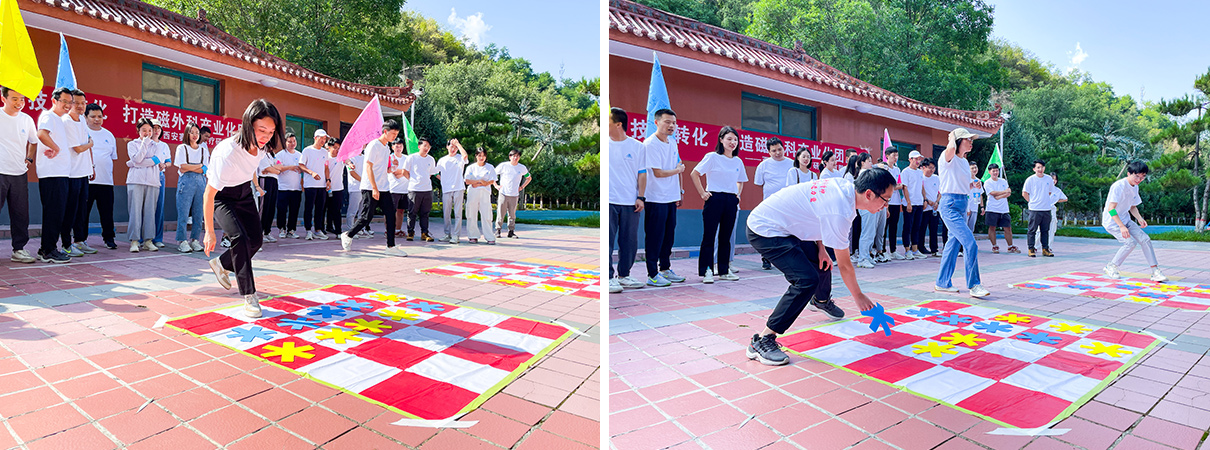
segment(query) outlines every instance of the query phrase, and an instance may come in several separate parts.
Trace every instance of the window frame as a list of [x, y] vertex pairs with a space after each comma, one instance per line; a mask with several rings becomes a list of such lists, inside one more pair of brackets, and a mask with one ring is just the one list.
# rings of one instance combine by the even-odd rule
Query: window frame
[[[305, 139], [308, 135], [306, 134], [307, 126], [311, 125], [318, 129], [323, 129], [323, 122], [319, 120], [296, 116], [288, 115], [282, 119], [287, 125], [287, 131], [289, 131], [288, 126], [290, 121], [300, 122], [303, 126], [301, 132], [296, 137], [299, 141], [298, 151], [312, 144], [312, 141], [306, 141]], [[314, 140], [313, 135], [311, 140]], [[285, 132], [283, 132], [284, 137]]]
[[[747, 92], [741, 92], [741, 126], [743, 126], [743, 115], [742, 100], [749, 100], [772, 104], [778, 107], [778, 130], [765, 130], [757, 128], [742, 127], [746, 129], [783, 136], [818, 141], [818, 123], [819, 119], [818, 114], [818, 109], [815, 107], [773, 98]], [[810, 114], [811, 117], [810, 126], [812, 136], [803, 136], [785, 133], [782, 131], [785, 127], [783, 109], [790, 109], [797, 112]]]
[[[150, 71], [162, 75], [176, 77], [180, 79], [179, 96], [179, 104], [175, 105], [168, 104], [142, 99], [145, 103], [174, 108], [205, 114], [218, 115], [221, 110], [221, 84], [219, 80], [201, 76], [173, 69], [152, 64], [147, 62], [143, 62], [142, 67], [142, 72]], [[214, 88], [214, 106], [216, 108], [212, 111], [204, 111], [185, 107], [183, 104], [184, 96], [184, 85], [186, 80], [196, 83], [209, 85]], [[140, 79], [141, 97], [143, 92], [142, 79], [141, 71]]]

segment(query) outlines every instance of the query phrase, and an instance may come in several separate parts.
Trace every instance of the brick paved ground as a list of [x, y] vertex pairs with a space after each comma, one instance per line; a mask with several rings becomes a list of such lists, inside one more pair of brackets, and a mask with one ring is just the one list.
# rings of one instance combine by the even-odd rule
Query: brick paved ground
[[258, 290], [265, 295], [283, 294], [335, 283], [354, 284], [546, 321], [557, 320], [583, 330], [588, 336], [574, 336], [485, 404], [462, 419], [480, 422], [466, 429], [425, 429], [390, 425], [403, 416], [237, 352], [170, 329], [151, 329], [162, 315], [173, 317], [240, 302], [237, 291], [221, 290], [200, 254], [181, 255], [170, 245], [158, 252], [128, 253], [125, 247], [78, 259], [79, 263], [64, 265], [0, 263], [0, 448], [43, 449], [272, 449], [287, 448], [365, 449], [596, 448], [600, 441], [600, 303], [596, 300], [416, 273], [417, 269], [484, 257], [511, 259], [537, 258], [592, 265], [599, 261], [599, 230], [560, 227], [520, 226], [521, 240], [502, 239], [500, 245], [442, 245], [401, 242], [410, 258], [383, 257], [384, 239], [355, 240], [353, 253], [341, 253], [339, 240], [319, 241], [290, 240], [267, 245], [255, 260]]
[[[609, 375], [611, 448], [622, 450], [665, 448], [686, 449], [886, 449], [1053, 449], [1204, 449], [1210, 416], [1210, 314], [1113, 301], [1010, 289], [1007, 284], [1078, 270], [1098, 272], [1118, 246], [1110, 240], [1060, 238], [1054, 247], [1058, 257], [1031, 259], [1023, 255], [990, 254], [985, 240], [980, 258], [983, 282], [993, 293], [982, 302], [960, 295], [931, 293], [940, 259], [893, 263], [858, 271], [862, 288], [888, 309], [937, 298], [995, 305], [1019, 311], [1132, 330], [1146, 329], [1173, 341], [1158, 348], [1057, 427], [1071, 430], [1053, 438], [987, 435], [998, 425], [794, 354], [790, 366], [770, 368], [748, 360], [743, 352], [752, 334], [759, 331], [788, 284], [778, 272], [761, 271], [757, 255], [739, 256], [740, 281], [704, 285], [696, 275], [696, 258], [673, 260], [673, 269], [690, 279], [671, 288], [648, 288], [612, 295], [610, 303]], [[1210, 282], [1210, 244], [1157, 242], [1157, 254], [1167, 275], [1201, 283]], [[857, 312], [837, 275], [833, 294], [849, 315]], [[797, 330], [823, 323], [822, 313], [805, 312], [790, 330]], [[1122, 271], [1144, 272], [1143, 256], [1135, 251]], [[959, 266], [954, 285], [965, 286]]]

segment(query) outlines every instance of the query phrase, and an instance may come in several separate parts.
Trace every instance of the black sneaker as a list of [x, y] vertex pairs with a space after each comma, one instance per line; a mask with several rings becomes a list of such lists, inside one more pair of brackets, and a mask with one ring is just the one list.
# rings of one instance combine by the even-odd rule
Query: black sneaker
[[118, 249], [117, 245], [114, 240], [110, 239], [106, 239], [105, 242], [106, 247], [110, 249]]
[[762, 258], [762, 269], [765, 270], [772, 270], [772, 266], [770, 262]]
[[756, 360], [765, 365], [775, 366], [788, 364], [789, 358], [781, 349], [775, 338], [775, 335], [769, 335], [762, 337], [755, 333], [746, 352], [747, 358]]
[[58, 250], [57, 249], [48, 254], [40, 249], [37, 254], [38, 259], [42, 262], [53, 263], [60, 264], [70, 262], [71, 258], [65, 253]]
[[510, 231], [507, 235], [507, 237], [512, 238], [520, 238], [514, 232]]
[[835, 305], [834, 301], [830, 299], [822, 301], [818, 301], [816, 298], [812, 297], [808, 305], [811, 308], [824, 313], [834, 320], [841, 320], [844, 316], [844, 311]]

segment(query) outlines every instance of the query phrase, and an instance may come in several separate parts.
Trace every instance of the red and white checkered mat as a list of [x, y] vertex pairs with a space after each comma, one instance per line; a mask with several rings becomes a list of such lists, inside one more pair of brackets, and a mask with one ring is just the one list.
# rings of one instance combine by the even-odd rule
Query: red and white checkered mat
[[887, 311], [895, 320], [891, 336], [869, 330], [870, 317], [832, 323], [787, 335], [778, 340], [788, 350], [948, 405], [1008, 427], [1037, 428], [1067, 417], [1153, 348], [1158, 340], [1148, 335], [957, 302], [937, 300]]
[[447, 419], [477, 408], [570, 335], [571, 331], [561, 326], [490, 312], [348, 285], [337, 285], [262, 300], [263, 317], [255, 320], [243, 315], [243, 304], [170, 320], [167, 325], [273, 363], [411, 417], [426, 419]]
[[598, 299], [600, 298], [600, 271], [591, 266], [532, 259], [515, 261], [485, 258], [420, 270], [420, 273], [432, 274], [518, 287], [528, 289]]
[[1157, 283], [1145, 278], [1133, 278], [1113, 279], [1094, 273], [1070, 272], [1064, 274], [1010, 285], [1015, 288], [1100, 298], [1133, 303], [1149, 304], [1173, 308], [1202, 311], [1210, 310], [1210, 284], [1198, 284], [1174, 282]]

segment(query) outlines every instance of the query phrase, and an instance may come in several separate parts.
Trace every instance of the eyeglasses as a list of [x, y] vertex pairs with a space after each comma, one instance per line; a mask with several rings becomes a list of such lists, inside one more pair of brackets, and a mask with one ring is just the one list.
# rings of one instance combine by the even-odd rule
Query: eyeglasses
[[888, 197], [883, 197], [880, 195], [877, 197], [881, 199], [884, 201], [884, 207], [889, 206], [889, 202], [890, 198]]

